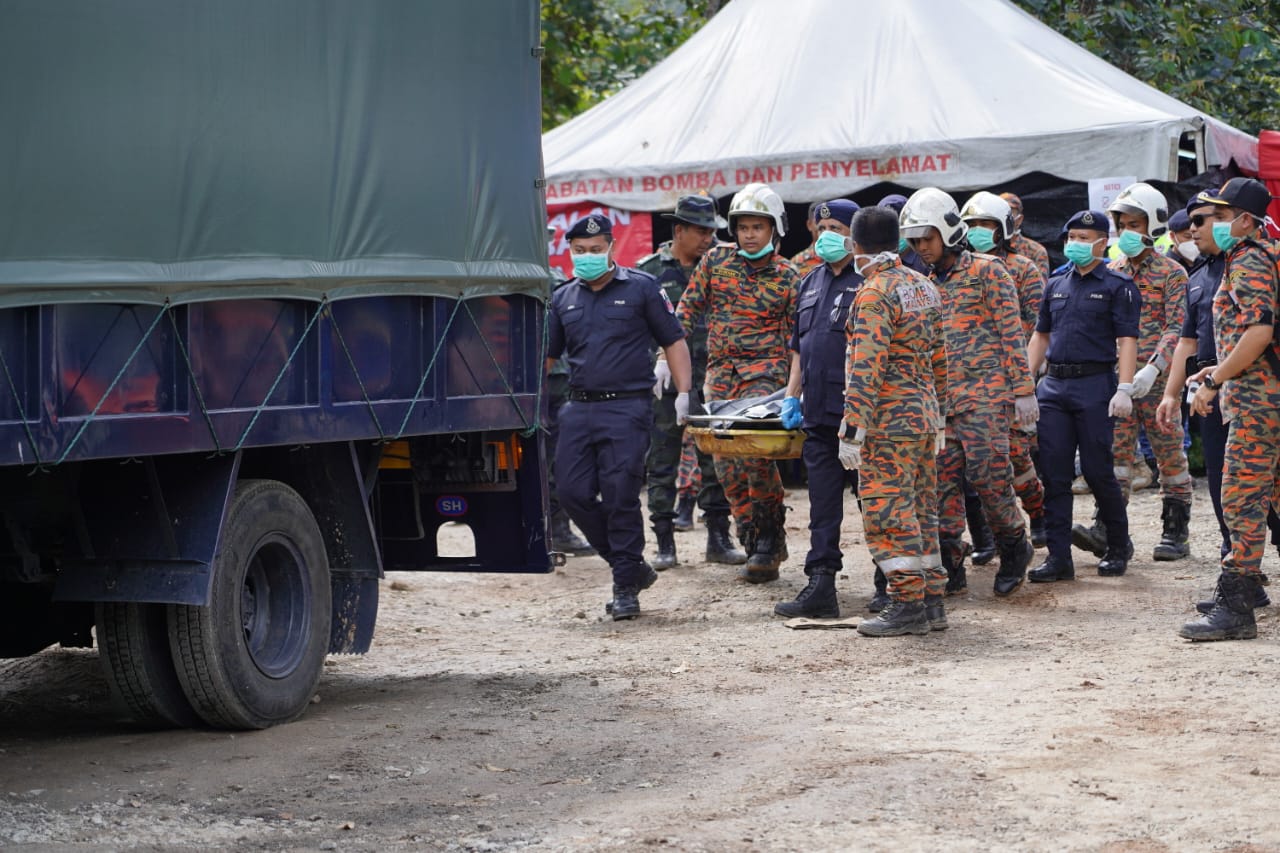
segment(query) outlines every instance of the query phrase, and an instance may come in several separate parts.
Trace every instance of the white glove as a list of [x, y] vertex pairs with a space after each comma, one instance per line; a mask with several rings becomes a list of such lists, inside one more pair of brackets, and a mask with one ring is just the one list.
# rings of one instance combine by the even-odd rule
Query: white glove
[[1128, 418], [1132, 411], [1132, 403], [1133, 385], [1129, 383], [1120, 383], [1109, 404], [1108, 411], [1109, 416], [1119, 418]]
[[1014, 404], [1016, 425], [1022, 428], [1033, 427], [1038, 420], [1039, 410], [1037, 399], [1033, 394], [1015, 398]]
[[1160, 372], [1158, 367], [1153, 363], [1149, 363], [1135, 374], [1132, 384], [1133, 391], [1132, 398], [1139, 398], [1147, 395], [1151, 390], [1159, 376]]
[[655, 398], [661, 398], [665, 389], [670, 387], [672, 375], [669, 367], [665, 359], [658, 359], [655, 366], [656, 381], [653, 387], [653, 391]]
[[689, 415], [690, 405], [690, 396], [689, 392], [679, 392], [676, 397], [674, 404], [677, 425], [683, 425], [687, 423]]
[[946, 444], [946, 437], [945, 428], [941, 428], [936, 431], [935, 440], [935, 456], [940, 454], [945, 450]]
[[838, 457], [843, 467], [847, 470], [858, 470], [862, 463], [862, 446], [865, 439], [865, 428], [859, 427], [856, 432], [853, 440], [848, 440], [842, 437], [839, 442]]

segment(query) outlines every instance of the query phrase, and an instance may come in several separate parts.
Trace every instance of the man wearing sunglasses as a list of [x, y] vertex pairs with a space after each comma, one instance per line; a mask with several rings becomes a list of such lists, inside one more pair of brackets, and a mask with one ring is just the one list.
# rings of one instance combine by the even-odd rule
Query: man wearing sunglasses
[[1188, 381], [1200, 383], [1190, 403], [1194, 414], [1207, 415], [1216, 398], [1228, 430], [1221, 496], [1223, 515], [1230, 537], [1230, 552], [1223, 557], [1212, 609], [1181, 628], [1179, 636], [1196, 641], [1256, 638], [1254, 607], [1262, 577], [1260, 568], [1268, 508], [1276, 502], [1280, 468], [1280, 359], [1274, 337], [1278, 285], [1276, 259], [1262, 229], [1272, 199], [1264, 184], [1254, 179], [1235, 178], [1227, 182], [1210, 204], [1214, 206], [1212, 229], [1214, 243], [1225, 255], [1223, 278], [1213, 302], [1214, 333], [1218, 362], [1197, 372]]

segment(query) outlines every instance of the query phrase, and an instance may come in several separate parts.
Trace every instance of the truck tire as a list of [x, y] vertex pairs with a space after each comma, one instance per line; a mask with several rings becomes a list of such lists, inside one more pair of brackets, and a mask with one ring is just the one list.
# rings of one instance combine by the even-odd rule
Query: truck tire
[[246, 480], [237, 484], [213, 564], [209, 606], [168, 605], [168, 632], [179, 679], [194, 710], [210, 726], [229, 729], [262, 729], [300, 717], [314, 695], [329, 643], [331, 604], [329, 569], [321, 532], [306, 502], [289, 486], [272, 480]]
[[188, 702], [176, 672], [170, 648], [165, 605], [105, 602], [95, 606], [96, 632], [100, 655], [113, 694], [138, 722], [151, 728], [192, 727], [204, 723]]

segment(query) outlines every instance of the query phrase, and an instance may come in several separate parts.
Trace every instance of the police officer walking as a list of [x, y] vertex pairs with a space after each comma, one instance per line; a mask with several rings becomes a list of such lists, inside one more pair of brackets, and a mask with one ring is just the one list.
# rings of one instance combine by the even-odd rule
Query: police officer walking
[[1075, 579], [1071, 550], [1072, 484], [1077, 448], [1083, 473], [1098, 502], [1098, 517], [1106, 527], [1108, 548], [1097, 568], [1099, 575], [1122, 575], [1132, 552], [1125, 506], [1113, 468], [1113, 420], [1131, 413], [1140, 299], [1132, 279], [1104, 264], [1109, 225], [1106, 213], [1084, 209], [1071, 217], [1062, 231], [1066, 241], [1064, 252], [1073, 266], [1050, 279], [1028, 350], [1033, 373], [1048, 359], [1047, 374], [1036, 389], [1040, 407], [1038, 436], [1045, 501], [1048, 558], [1027, 576], [1034, 583]]
[[839, 460], [838, 432], [844, 408], [845, 361], [847, 346], [846, 322], [852, 302], [862, 279], [853, 268], [851, 249], [847, 242], [858, 204], [841, 198], [817, 205], [818, 235], [814, 248], [823, 263], [801, 281], [797, 305], [795, 329], [790, 341], [791, 357], [790, 377], [781, 413], [783, 427], [792, 429], [803, 426], [806, 436], [802, 452], [807, 475], [810, 506], [810, 548], [803, 568], [810, 581], [794, 601], [776, 604], [774, 613], [788, 617], [838, 618], [839, 612], [834, 581], [843, 564], [839, 542], [848, 474]]
[[[675, 406], [677, 391], [671, 381], [670, 367], [660, 352], [656, 366], [654, 427], [646, 465], [648, 473], [648, 508], [658, 550], [651, 566], [658, 572], [678, 565], [674, 532], [677, 475], [685, 436], [685, 425], [677, 422]], [[719, 221], [714, 200], [702, 194], [680, 197], [674, 213], [662, 215], [673, 222], [673, 239], [659, 247], [659, 251], [637, 263], [640, 270], [654, 276], [672, 304], [679, 303], [693, 269], [712, 245]], [[702, 479], [697, 501], [704, 514], [707, 530], [706, 558], [710, 563], [745, 564], [748, 555], [734, 546], [729, 531], [729, 505], [715, 472], [711, 455], [696, 451]], [[701, 324], [688, 332], [686, 339], [692, 362], [693, 387], [692, 398], [699, 398], [706, 373], [706, 326]]]
[[644, 537], [640, 498], [653, 414], [650, 396], [655, 380], [651, 355], [654, 341], [663, 348], [678, 393], [674, 403], [677, 422], [686, 422], [690, 403], [691, 367], [683, 330], [666, 295], [650, 275], [614, 264], [611, 223], [608, 218], [594, 213], [578, 221], [566, 232], [576, 277], [554, 292], [550, 307], [546, 369], [564, 352], [570, 365], [568, 401], [560, 411], [560, 434], [556, 463], [561, 502], [591, 544], [609, 561], [613, 576], [613, 597], [607, 608], [615, 621], [640, 616], [639, 593], [658, 577], [643, 561]]
[[1264, 184], [1254, 179], [1232, 178], [1210, 202], [1214, 207], [1212, 234], [1217, 247], [1225, 254], [1225, 270], [1213, 303], [1214, 335], [1219, 363], [1202, 369], [1189, 379], [1199, 384], [1191, 403], [1193, 414], [1208, 415], [1211, 402], [1221, 394], [1220, 406], [1228, 431], [1221, 501], [1224, 518], [1230, 534], [1230, 552], [1223, 557], [1213, 607], [1208, 613], [1182, 626], [1179, 635], [1190, 640], [1253, 639], [1257, 634], [1254, 609], [1260, 578], [1268, 507], [1276, 505], [1280, 483], [1280, 357], [1273, 333], [1277, 310], [1277, 261], [1265, 241], [1262, 225], [1272, 200]]
[[948, 627], [942, 597], [947, 577], [938, 548], [936, 457], [944, 440], [940, 402], [948, 393], [947, 351], [940, 314], [941, 298], [931, 280], [905, 267], [896, 253], [899, 223], [891, 210], [879, 206], [858, 211], [852, 223], [854, 273], [865, 277], [849, 317], [851, 331], [846, 366], [846, 389], [838, 455], [845, 468], [859, 470], [864, 536], [871, 555], [887, 576], [891, 601], [873, 618], [861, 621], [856, 630], [872, 637], [924, 634]]

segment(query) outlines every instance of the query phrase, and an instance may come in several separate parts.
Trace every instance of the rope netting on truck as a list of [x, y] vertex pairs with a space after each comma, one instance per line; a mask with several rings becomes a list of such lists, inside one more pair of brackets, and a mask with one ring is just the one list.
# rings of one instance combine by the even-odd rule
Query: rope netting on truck
[[[149, 341], [154, 331], [167, 318], [198, 409], [212, 441], [215, 454], [235, 452], [244, 448], [262, 415], [271, 408], [270, 401], [296, 361], [306, 342], [323, 316], [327, 319], [360, 392], [361, 397], [380, 444], [402, 440], [420, 403], [429, 402], [423, 394], [449, 339], [449, 333], [463, 312], [477, 331], [479, 324], [467, 298], [456, 298], [443, 328], [436, 334], [430, 357], [418, 380], [414, 395], [409, 399], [387, 399], [375, 401], [333, 310], [333, 303], [326, 294], [318, 303], [260, 401], [252, 407], [249, 419], [234, 444], [226, 445], [219, 436], [213, 417], [214, 413], [201, 389], [193, 359], [175, 314], [178, 307], [167, 301], [162, 304], [108, 384], [104, 388], [70, 440], [55, 458], [41, 457], [39, 444], [32, 429], [32, 420], [4, 349], [0, 346], [0, 367], [34, 457], [33, 472], [62, 464], [70, 457]], [[521, 420], [523, 436], [528, 437], [547, 428], [542, 417], [549, 315], [544, 304], [538, 358], [535, 367], [536, 383], [532, 419], [526, 414], [496, 352], [484, 334], [477, 335], [505, 397]], [[379, 405], [405, 405], [404, 415], [394, 432], [389, 431], [378, 414]]]

